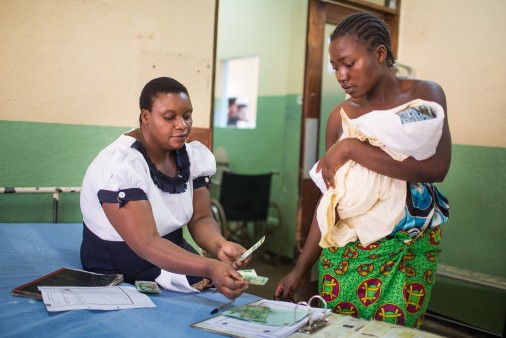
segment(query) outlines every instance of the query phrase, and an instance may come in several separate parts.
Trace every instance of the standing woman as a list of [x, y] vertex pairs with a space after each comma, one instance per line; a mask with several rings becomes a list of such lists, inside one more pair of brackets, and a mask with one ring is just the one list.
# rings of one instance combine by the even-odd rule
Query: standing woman
[[[81, 206], [84, 222], [83, 242], [81, 248], [81, 261], [86, 270], [102, 273], [123, 273], [126, 282], [133, 283], [137, 280], [155, 281], [166, 289], [182, 292], [193, 292], [208, 287], [211, 281], [220, 293], [231, 299], [238, 298], [246, 289], [248, 284], [234, 268], [232, 264], [245, 250], [242, 246], [228, 241], [222, 237], [219, 226], [213, 217], [210, 206], [209, 177], [215, 173], [216, 167], [214, 157], [206, 147], [198, 142], [185, 143], [191, 130], [193, 109], [187, 89], [180, 83], [172, 78], [162, 77], [149, 81], [143, 89], [140, 98], [140, 128], [121, 135], [118, 139], [101, 151], [89, 167], [83, 181], [81, 195]], [[199, 246], [219, 259], [206, 258], [200, 255], [183, 239], [183, 225], [188, 225], [189, 232]], [[242, 261], [237, 267], [244, 266]]]
[[[327, 152], [319, 162], [318, 168], [327, 189], [339, 189], [334, 179], [337, 171], [346, 164], [359, 165], [381, 176], [404, 181], [405, 199], [401, 201], [404, 215], [397, 223], [390, 224], [391, 232], [373, 243], [363, 246], [360, 240], [345, 241], [341, 238], [336, 239], [340, 246], [319, 246], [326, 233], [322, 234], [315, 213], [306, 243], [292, 271], [279, 282], [273, 298], [292, 300], [303, 276], [319, 258], [319, 292], [334, 312], [362, 318], [380, 320], [411, 327], [419, 327], [422, 322], [435, 280], [439, 251], [440, 225], [448, 219], [448, 206], [446, 198], [438, 191], [432, 182], [441, 182], [448, 172], [451, 158], [451, 138], [447, 120], [445, 94], [439, 85], [430, 81], [398, 78], [393, 69], [395, 61], [391, 47], [390, 37], [386, 24], [375, 15], [367, 12], [359, 12], [346, 17], [336, 28], [332, 34], [329, 48], [330, 62], [335, 71], [337, 80], [348, 96], [346, 100], [334, 108], [329, 117], [326, 129], [326, 142]], [[421, 160], [410, 157], [400, 161], [395, 159], [382, 148], [354, 137], [343, 136], [343, 115], [347, 118], [346, 122], [392, 110], [418, 100], [439, 106], [444, 114], [439, 139], [431, 157]], [[367, 198], [365, 190], [345, 191], [345, 193]], [[374, 232], [377, 226], [374, 221], [365, 225]], [[387, 216], [391, 210], [383, 210]]]

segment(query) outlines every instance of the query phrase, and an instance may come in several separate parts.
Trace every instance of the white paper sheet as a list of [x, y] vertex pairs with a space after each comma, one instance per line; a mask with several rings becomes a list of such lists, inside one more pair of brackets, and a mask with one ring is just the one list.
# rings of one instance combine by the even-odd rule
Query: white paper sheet
[[134, 308], [157, 307], [147, 295], [141, 293], [132, 287], [116, 286], [107, 286], [105, 287], [39, 287], [46, 309], [50, 312], [87, 309], [88, 310], [114, 310]]

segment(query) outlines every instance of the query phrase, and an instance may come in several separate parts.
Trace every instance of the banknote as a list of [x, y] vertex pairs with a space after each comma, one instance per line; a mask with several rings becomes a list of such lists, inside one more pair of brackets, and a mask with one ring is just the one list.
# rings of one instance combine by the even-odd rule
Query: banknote
[[268, 279], [268, 277], [259, 276], [249, 275], [245, 274], [247, 275], [243, 275], [243, 279], [249, 282], [250, 284], [255, 285], [264, 285], [267, 283]]
[[250, 284], [257, 285], [264, 285], [267, 283], [268, 279], [267, 277], [259, 276], [257, 274], [255, 270], [253, 269], [246, 269], [242, 270], [238, 270], [238, 272], [242, 275], [243, 279], [248, 281]]
[[245, 258], [247, 258], [256, 250], [262, 245], [265, 240], [265, 236], [262, 237], [262, 238], [249, 249], [242, 254], [240, 259], [237, 260], [240, 261], [247, 259]]
[[248, 275], [253, 276], [257, 276], [257, 274], [255, 270], [253, 269], [244, 269], [242, 270], [237, 270], [237, 272], [238, 272], [243, 276]]
[[224, 312], [224, 316], [233, 317], [241, 319], [252, 322], [260, 322], [265, 323], [269, 315], [271, 310], [269, 307], [257, 305], [245, 305], [241, 306], [237, 306], [231, 309]]
[[[252, 322], [259, 322], [266, 325], [273, 326], [282, 326], [293, 325], [294, 321], [298, 321], [308, 316], [308, 310], [299, 307], [295, 312], [295, 308], [287, 307], [284, 305], [276, 305], [270, 301], [263, 303], [263, 300], [261, 304], [257, 304], [253, 303], [234, 307], [224, 311], [223, 314], [228, 317], [232, 317], [241, 319]], [[269, 334], [268, 332], [264, 332], [265, 334]]]
[[144, 293], [161, 293], [161, 292], [156, 282], [150, 281], [135, 281], [135, 285], [138, 291]]
[[241, 315], [240, 318], [245, 320], [259, 322], [265, 322], [270, 310], [270, 308], [269, 307], [248, 305], [244, 310]]

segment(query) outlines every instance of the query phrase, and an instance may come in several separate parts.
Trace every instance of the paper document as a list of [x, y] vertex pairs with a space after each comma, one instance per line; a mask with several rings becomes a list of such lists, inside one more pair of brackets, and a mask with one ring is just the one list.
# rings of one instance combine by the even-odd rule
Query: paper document
[[368, 320], [360, 318], [355, 318], [349, 315], [344, 315], [333, 313], [328, 318], [328, 323], [324, 327], [310, 335], [300, 332], [296, 332], [289, 338], [327, 338], [331, 337], [348, 338], [367, 338], [365, 337], [397, 338], [401, 337], [406, 338], [443, 338], [434, 334], [416, 329], [401, 326], [397, 324], [374, 320]]
[[[232, 308], [219, 315], [198, 323], [191, 325], [194, 327], [209, 331], [236, 337], [252, 337], [259, 338], [287, 337], [292, 334], [307, 323], [308, 317], [308, 309], [305, 305], [297, 307], [297, 312], [295, 313], [296, 304], [287, 302], [270, 300], [260, 300], [246, 305]], [[311, 315], [313, 319], [317, 319], [322, 316], [324, 309], [318, 308], [311, 308]], [[255, 316], [253, 321], [251, 315]], [[326, 313], [330, 313], [329, 309]], [[248, 321], [246, 317], [250, 317]], [[252, 311], [256, 312], [254, 315]]]
[[149, 307], [156, 307], [156, 305], [151, 301], [147, 295], [141, 293], [132, 287], [116, 286], [108, 286], [106, 287], [39, 287], [46, 309], [50, 312], [85, 309], [88, 310], [112, 310]]

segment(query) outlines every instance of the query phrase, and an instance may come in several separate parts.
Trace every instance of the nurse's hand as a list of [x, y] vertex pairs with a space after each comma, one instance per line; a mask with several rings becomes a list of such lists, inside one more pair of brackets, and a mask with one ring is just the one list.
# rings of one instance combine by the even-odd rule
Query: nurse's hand
[[217, 257], [223, 262], [233, 265], [234, 268], [239, 269], [245, 267], [249, 261], [250, 261], [251, 257], [249, 257], [244, 260], [240, 260], [241, 256], [246, 250], [244, 247], [237, 243], [229, 241], [226, 241], [222, 243], [220, 248], [217, 253]]
[[212, 280], [214, 285], [219, 292], [229, 299], [234, 299], [238, 298], [241, 294], [247, 290], [249, 283], [243, 279], [241, 274], [240, 274], [229, 264], [224, 263], [217, 260], [212, 260], [215, 262], [211, 268], [210, 266], [210, 277]]

